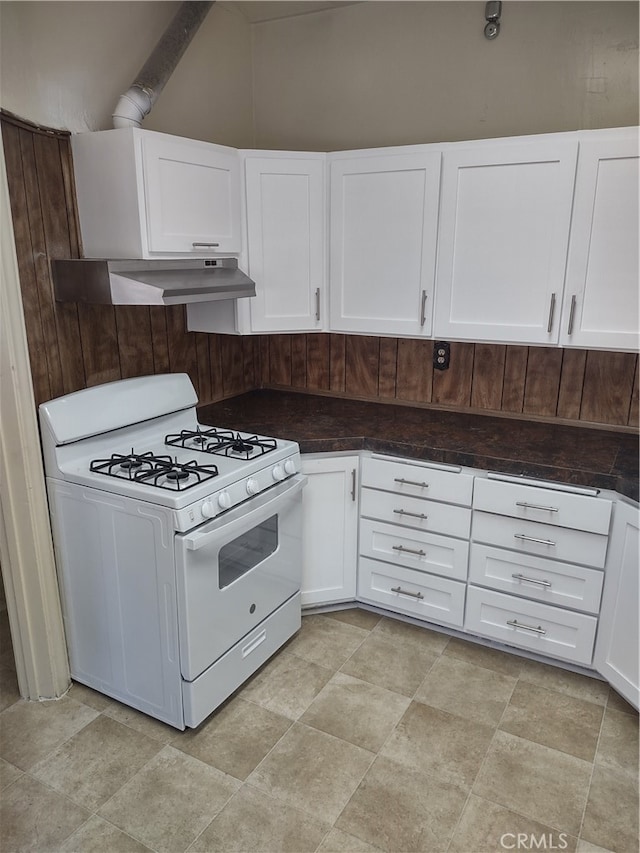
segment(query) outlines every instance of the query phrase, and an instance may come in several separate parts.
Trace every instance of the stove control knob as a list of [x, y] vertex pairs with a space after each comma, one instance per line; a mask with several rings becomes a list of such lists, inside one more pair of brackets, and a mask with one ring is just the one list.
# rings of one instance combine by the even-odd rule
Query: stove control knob
[[287, 475], [291, 475], [296, 473], [296, 465], [294, 459], [287, 459], [284, 464], [284, 469]]
[[210, 518], [214, 517], [217, 513], [217, 509], [212, 501], [206, 501], [202, 504], [201, 511], [203, 518]]
[[246, 490], [249, 495], [255, 495], [260, 491], [260, 487], [258, 481], [253, 478], [249, 478], [246, 484]]
[[218, 499], [218, 503], [221, 509], [228, 509], [231, 505], [232, 502], [229, 493], [224, 491], [219, 494]]
[[281, 465], [277, 465], [273, 468], [272, 473], [273, 478], [276, 482], [285, 479], [286, 475], [284, 470]]

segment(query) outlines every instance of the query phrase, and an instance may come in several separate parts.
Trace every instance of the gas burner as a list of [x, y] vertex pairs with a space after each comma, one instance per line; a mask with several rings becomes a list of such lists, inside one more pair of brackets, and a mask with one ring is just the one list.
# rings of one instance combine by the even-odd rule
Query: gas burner
[[248, 460], [265, 454], [278, 448], [276, 439], [259, 437], [255, 435], [251, 436], [244, 436], [239, 433], [228, 433], [225, 437], [221, 437], [214, 442], [209, 443], [206, 448], [206, 452], [231, 458]]
[[184, 480], [190, 477], [190, 473], [183, 469], [173, 468], [165, 473], [167, 480], [173, 481], [177, 481]]
[[130, 454], [113, 454], [107, 459], [98, 459], [91, 461], [90, 468], [91, 472], [102, 473], [114, 477], [132, 480], [137, 479], [137, 475], [142, 472], [152, 470], [158, 463], [171, 464], [171, 457], [159, 457], [150, 452], [136, 454], [132, 448]]
[[238, 436], [234, 441], [231, 446], [231, 450], [235, 453], [251, 453], [253, 449], [253, 445], [247, 441], [244, 441]]
[[164, 441], [165, 445], [197, 450], [204, 452], [213, 452], [207, 448], [211, 444], [216, 445], [233, 439], [234, 434], [227, 430], [221, 430], [214, 428], [202, 429], [198, 427], [194, 430], [190, 430], [186, 429], [176, 434], [169, 434], [165, 436]]
[[174, 491], [182, 491], [214, 477], [218, 475], [218, 469], [216, 465], [199, 466], [195, 460], [184, 463], [180, 463], [169, 456], [155, 455], [151, 452], [137, 454], [132, 450], [129, 455], [112, 454], [110, 458], [93, 460], [90, 464], [90, 471], [113, 477], [130, 480], [142, 484]]

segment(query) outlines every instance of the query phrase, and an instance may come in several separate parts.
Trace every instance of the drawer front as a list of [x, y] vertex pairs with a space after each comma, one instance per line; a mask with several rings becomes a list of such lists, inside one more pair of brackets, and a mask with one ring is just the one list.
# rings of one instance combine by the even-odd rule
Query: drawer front
[[417, 498], [406, 495], [397, 495], [364, 487], [361, 492], [361, 515], [412, 528], [468, 539], [470, 534], [471, 512], [469, 508]]
[[361, 473], [361, 485], [406, 495], [466, 505], [471, 505], [473, 487], [473, 475], [441, 470], [417, 463], [412, 463], [368, 457], [363, 459]]
[[467, 596], [465, 627], [467, 631], [541, 654], [587, 666], [591, 665], [597, 622], [594, 616], [586, 615], [492, 591], [469, 586]]
[[476, 585], [490, 587], [496, 590], [594, 614], [599, 612], [604, 575], [602, 571], [594, 570], [524, 554], [518, 554], [489, 546], [473, 543], [470, 551], [469, 580]]
[[465, 581], [467, 577], [467, 568], [469, 544], [465, 541], [419, 531], [413, 531], [394, 525], [363, 519], [360, 524], [360, 553], [365, 556], [425, 572], [431, 572], [442, 576]]
[[506, 517], [482, 512], [474, 512], [472, 523], [472, 539], [477, 542], [495, 545], [522, 553], [526, 553], [562, 561], [574, 562], [600, 568], [604, 566], [608, 540], [607, 536]]
[[381, 605], [393, 611], [403, 613], [433, 622], [462, 628], [463, 624], [466, 584], [373, 560], [360, 556], [358, 572], [358, 599]]
[[473, 501], [474, 509], [558, 526], [578, 529], [600, 534], [608, 534], [612, 508], [612, 502], [608, 500], [549, 489], [481, 478], [476, 478]]

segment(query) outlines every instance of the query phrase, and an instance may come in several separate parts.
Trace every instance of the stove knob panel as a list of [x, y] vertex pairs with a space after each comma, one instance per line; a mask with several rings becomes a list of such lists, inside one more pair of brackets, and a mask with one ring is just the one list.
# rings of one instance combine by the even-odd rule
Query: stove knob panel
[[212, 501], [206, 501], [202, 504], [201, 511], [203, 518], [210, 518], [214, 517], [217, 513], [217, 509], [215, 505]]
[[219, 494], [218, 499], [218, 505], [223, 509], [228, 509], [232, 503], [230, 495], [227, 491], [224, 491]]
[[272, 473], [273, 478], [276, 482], [285, 479], [286, 475], [284, 470], [281, 465], [277, 465], [273, 468]]
[[291, 475], [296, 473], [296, 465], [294, 459], [287, 459], [284, 464], [284, 469], [287, 475]]
[[260, 486], [257, 480], [250, 478], [246, 484], [246, 490], [249, 495], [253, 495], [257, 494], [260, 490]]

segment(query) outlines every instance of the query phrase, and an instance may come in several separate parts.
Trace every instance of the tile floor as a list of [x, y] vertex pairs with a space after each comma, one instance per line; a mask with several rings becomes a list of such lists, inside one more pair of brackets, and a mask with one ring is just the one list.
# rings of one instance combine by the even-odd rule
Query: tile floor
[[1, 850], [79, 853], [155, 850], [164, 853], [187, 851], [285, 853], [341, 851], [432, 851], [454, 853], [532, 849], [630, 853], [638, 852], [638, 714], [604, 683], [360, 610], [339, 613], [305, 616], [301, 632], [198, 730], [181, 733], [77, 684], [58, 702], [31, 703], [18, 699], [10, 652], [0, 656], [2, 695], [0, 722]]

